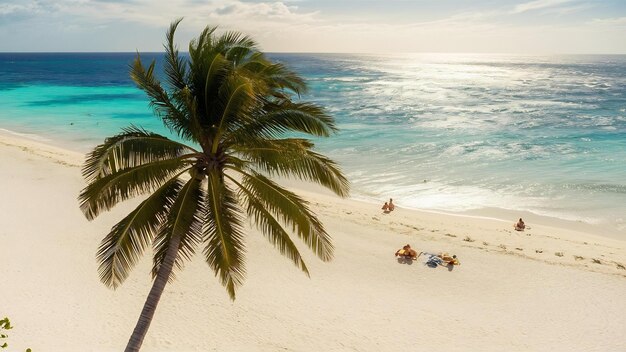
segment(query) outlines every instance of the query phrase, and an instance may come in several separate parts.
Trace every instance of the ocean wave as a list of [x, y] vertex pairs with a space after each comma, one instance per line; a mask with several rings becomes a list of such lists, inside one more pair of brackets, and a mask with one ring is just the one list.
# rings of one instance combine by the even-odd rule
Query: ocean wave
[[42, 142], [49, 142], [53, 140], [51, 139], [38, 134], [33, 133], [19, 132], [2, 128], [0, 128], [0, 132], [1, 132], [12, 135], [29, 139]]
[[587, 191], [603, 193], [609, 193], [626, 194], [626, 184], [621, 184], [599, 183], [601, 184], [593, 183], [567, 183], [559, 186], [564, 189], [570, 191]]

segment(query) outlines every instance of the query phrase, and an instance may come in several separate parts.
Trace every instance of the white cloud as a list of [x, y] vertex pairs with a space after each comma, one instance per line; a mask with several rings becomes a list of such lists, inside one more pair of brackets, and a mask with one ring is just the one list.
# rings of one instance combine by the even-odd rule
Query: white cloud
[[520, 4], [515, 6], [511, 13], [515, 14], [547, 8], [556, 6], [564, 4], [573, 1], [571, 0], [537, 0]]
[[599, 25], [618, 26], [622, 26], [622, 25], [626, 26], [626, 17], [619, 17], [617, 18], [608, 18], [600, 19], [596, 18], [589, 22], [590, 24], [595, 25]]
[[118, 1], [82, 1], [70, 3], [66, 0], [62, 7], [64, 12], [78, 17], [82, 17], [100, 21], [122, 20], [152, 26], [163, 26], [168, 24], [177, 17], [185, 17], [185, 23], [194, 25], [219, 24], [223, 22], [230, 24], [245, 24], [249, 27], [259, 24], [270, 24], [277, 21], [286, 22], [304, 22], [312, 21], [315, 13], [299, 13], [296, 6], [291, 6], [279, 1], [272, 1], [251, 3], [238, 0], [228, 0], [216, 2], [180, 0], [161, 1], [141, 0], [136, 0], [128, 2]]
[[[626, 45], [621, 38], [625, 36], [626, 13], [613, 13], [614, 18], [595, 19], [591, 16], [570, 20], [581, 16], [564, 16], [591, 6], [602, 7], [596, 3], [584, 3], [579, 0], [543, 0], [521, 3], [514, 7], [495, 7], [482, 11], [459, 12], [453, 9], [442, 15], [421, 16], [419, 21], [393, 21], [391, 14], [357, 15], [316, 11], [315, 6], [292, 0], [162, 0], [0, 0], [0, 47], [4, 50], [73, 51], [100, 50], [133, 51], [160, 51], [165, 30], [172, 20], [179, 17], [185, 18], [177, 33], [177, 39], [182, 49], [205, 25], [218, 25], [221, 30], [236, 30], [250, 35], [260, 43], [262, 49], [268, 51], [299, 52], [520, 52], [528, 53], [547, 52], [588, 52], [605, 53], [626, 52]], [[526, 24], [525, 19], [534, 19], [533, 25]], [[329, 11], [329, 7], [318, 7]]]
[[564, 6], [560, 7], [548, 8], [542, 11], [542, 14], [553, 14], [559, 16], [568, 15], [574, 13], [580, 12], [584, 10], [587, 10], [594, 7], [594, 4], [584, 3], [586, 4], [582, 4], [571, 6]]
[[0, 16], [12, 15], [19, 14], [31, 14], [38, 13], [43, 11], [43, 6], [39, 2], [35, 1], [24, 3], [25, 2], [17, 3], [6, 3], [0, 4]]

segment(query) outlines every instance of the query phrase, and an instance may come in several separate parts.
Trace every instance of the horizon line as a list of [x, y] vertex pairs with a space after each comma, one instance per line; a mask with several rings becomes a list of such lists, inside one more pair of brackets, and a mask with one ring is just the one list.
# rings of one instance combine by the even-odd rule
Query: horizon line
[[[625, 56], [626, 52], [622, 53], [533, 53], [503, 52], [452, 52], [448, 51], [440, 52], [390, 52], [386, 53], [366, 52], [337, 52], [295, 51], [291, 52], [287, 51], [261, 51], [262, 53], [271, 54], [310, 54], [333, 55], [426, 55], [430, 54], [443, 55], [506, 55], [529, 56], [574, 56], [578, 55], [601, 56]], [[142, 53], [153, 54], [164, 53], [164, 51], [75, 51], [4, 51], [0, 50], [0, 54], [133, 54]], [[188, 53], [188, 51], [180, 51], [180, 53]]]

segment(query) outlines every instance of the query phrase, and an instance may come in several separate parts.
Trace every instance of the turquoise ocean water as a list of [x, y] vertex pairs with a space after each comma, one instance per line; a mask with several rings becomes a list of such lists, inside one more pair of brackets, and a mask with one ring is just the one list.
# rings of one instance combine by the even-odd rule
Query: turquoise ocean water
[[[273, 58], [289, 65], [307, 79], [311, 89], [304, 98], [323, 104], [337, 119], [341, 132], [333, 138], [317, 141], [317, 148], [339, 161], [353, 183], [353, 195], [357, 198], [382, 200], [391, 197], [401, 206], [451, 211], [493, 208], [529, 211], [537, 214], [606, 225], [626, 234], [626, 56], [568, 56], [444, 55], [363, 55], [271, 54]], [[128, 66], [135, 54], [16, 54], [0, 53], [0, 127], [35, 139], [84, 151], [132, 123], [162, 133], [168, 133], [149, 110], [144, 94], [134, 87], [128, 76]], [[161, 54], [144, 54], [144, 59], [160, 58]]]

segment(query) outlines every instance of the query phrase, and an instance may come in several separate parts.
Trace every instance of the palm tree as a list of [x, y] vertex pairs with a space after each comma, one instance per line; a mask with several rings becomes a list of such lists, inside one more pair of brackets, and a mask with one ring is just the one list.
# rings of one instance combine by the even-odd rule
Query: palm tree
[[291, 177], [320, 184], [342, 197], [348, 195], [349, 183], [334, 161], [313, 150], [313, 142], [292, 136], [309, 135], [326, 138], [337, 131], [333, 119], [318, 105], [293, 100], [306, 90], [305, 81], [282, 64], [270, 61], [249, 37], [232, 31], [217, 36], [215, 27], [207, 27], [189, 46], [189, 57], [180, 56], [173, 38], [180, 19], [172, 23], [166, 35], [164, 70], [167, 90], [154, 75], [154, 60], [146, 69], [138, 54], [131, 68], [130, 77], [148, 96], [154, 112], [173, 133], [191, 146], [133, 126], [108, 139], [87, 155], [82, 173], [88, 184], [79, 195], [80, 207], [89, 221], [120, 202], [135, 196], [148, 195], [137, 207], [113, 227], [103, 240], [97, 252], [101, 282], [114, 289], [122, 284], [146, 248], [151, 245], [154, 253], [152, 274], [154, 282], [125, 351], [138, 351], [146, 334], [165, 286], [174, 278], [173, 268], [182, 269], [200, 245], [204, 257], [232, 299], [245, 277], [243, 220], [247, 215], [269, 241], [308, 276], [308, 270], [286, 227], [290, 229], [323, 261], [329, 261], [334, 254], [330, 236], [302, 198], [271, 180], [272, 176]]

